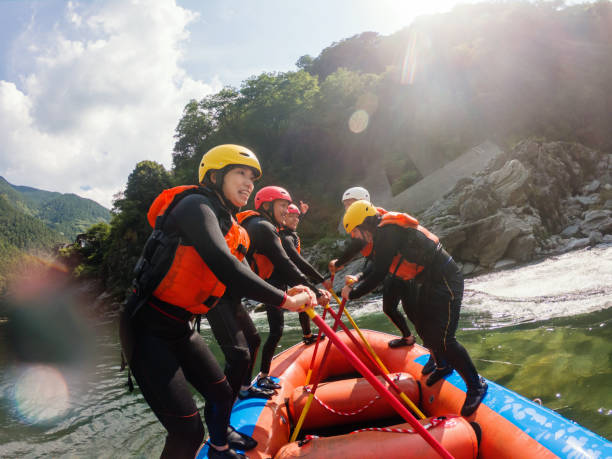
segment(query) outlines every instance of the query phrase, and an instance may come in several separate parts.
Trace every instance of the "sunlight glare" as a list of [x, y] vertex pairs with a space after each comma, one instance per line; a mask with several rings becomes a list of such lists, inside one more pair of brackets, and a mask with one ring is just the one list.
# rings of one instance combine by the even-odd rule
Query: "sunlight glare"
[[367, 127], [369, 122], [369, 116], [367, 112], [363, 109], [359, 109], [353, 113], [349, 119], [349, 129], [354, 133], [360, 133], [364, 131]]
[[45, 365], [33, 365], [26, 368], [16, 381], [14, 389], [14, 401], [19, 415], [27, 423], [44, 423], [63, 415], [69, 407], [69, 396], [67, 384], [63, 376], [56, 368]]

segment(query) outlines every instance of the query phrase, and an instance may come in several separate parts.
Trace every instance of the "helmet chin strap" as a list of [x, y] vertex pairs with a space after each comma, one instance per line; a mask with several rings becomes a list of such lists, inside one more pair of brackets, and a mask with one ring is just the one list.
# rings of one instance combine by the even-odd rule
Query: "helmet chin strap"
[[210, 178], [210, 187], [218, 197], [223, 205], [230, 210], [233, 215], [240, 209], [236, 206], [223, 194], [223, 183], [225, 175], [227, 171], [224, 169], [219, 170], [215, 171], [216, 175], [214, 181]]
[[274, 201], [270, 201], [272, 202], [269, 202], [269, 206], [270, 210], [266, 210], [264, 205], [261, 206], [260, 211], [262, 213], [276, 226], [279, 227], [283, 224], [280, 223], [275, 219], [273, 210], [274, 206]]

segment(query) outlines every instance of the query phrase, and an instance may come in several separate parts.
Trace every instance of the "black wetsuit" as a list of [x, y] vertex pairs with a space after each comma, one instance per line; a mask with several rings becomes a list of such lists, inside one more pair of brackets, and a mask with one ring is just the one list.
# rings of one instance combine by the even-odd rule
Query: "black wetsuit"
[[480, 387], [479, 378], [473, 363], [466, 350], [456, 339], [455, 334], [458, 324], [463, 291], [463, 277], [453, 259], [437, 244], [416, 228], [405, 228], [392, 224], [376, 227], [373, 243], [373, 270], [352, 288], [349, 298], [354, 299], [361, 297], [376, 287], [388, 274], [393, 259], [399, 252], [407, 262], [414, 263], [425, 268], [417, 277], [417, 282], [422, 283], [417, 309], [413, 315], [418, 333], [423, 340], [426, 347], [432, 350], [437, 360], [444, 359], [444, 362], [436, 361], [438, 367], [444, 367], [447, 363], [453, 366], [464, 379], [468, 388]]
[[[300, 270], [290, 258], [283, 247], [279, 233], [274, 225], [263, 214], [250, 217], [243, 221], [242, 225], [248, 232], [250, 239], [250, 247], [246, 257], [251, 260], [255, 253], [263, 255], [269, 259], [274, 268], [272, 274], [266, 281], [282, 290], [300, 284], [308, 286], [315, 294], [319, 295], [318, 290]], [[270, 332], [262, 349], [261, 373], [269, 373], [271, 362], [278, 344], [282, 336], [284, 325], [284, 312], [265, 302]]]
[[351, 237], [350, 241], [342, 254], [338, 258], [336, 262], [336, 266], [339, 267], [346, 265], [350, 261], [361, 252], [362, 249], [366, 247], [367, 243], [361, 239]]
[[[400, 279], [389, 272], [384, 280], [382, 301], [383, 311], [400, 331], [403, 337], [407, 337], [411, 335], [410, 328], [406, 320], [399, 310], [398, 306], [401, 299], [403, 309], [411, 322], [415, 323], [415, 312], [417, 303], [418, 291], [418, 287], [413, 280]], [[343, 266], [360, 253], [362, 249], [366, 247], [367, 243], [361, 239], [355, 238], [351, 238], [350, 243], [336, 261], [336, 266]], [[363, 276], [367, 275], [372, 268], [371, 257], [372, 259], [372, 252], [366, 259], [363, 270]]]
[[[321, 283], [324, 281], [324, 277], [304, 258], [298, 250], [301, 244], [299, 236], [296, 231], [294, 231], [288, 228], [283, 228], [280, 232], [281, 242], [284, 249], [289, 257], [300, 270], [315, 284]], [[299, 319], [303, 334], [305, 336], [311, 335], [310, 317], [304, 312], [299, 312]]]
[[250, 386], [252, 371], [261, 343], [261, 338], [248, 312], [242, 303], [242, 298], [229, 292], [220, 299], [216, 307], [209, 311], [206, 316], [212, 331], [225, 357], [225, 373], [232, 389], [233, 396], [235, 401], [241, 386]]
[[[171, 458], [188, 457], [193, 458], [204, 437], [203, 425], [189, 386], [190, 383], [206, 400], [204, 415], [212, 444], [224, 446], [233, 399], [232, 389], [217, 361], [203, 339], [194, 329], [189, 312], [184, 309], [158, 300], [153, 297], [134, 313], [134, 306], [139, 299], [133, 294], [122, 314], [120, 331], [123, 347], [132, 371], [145, 399], [168, 432], [162, 456]], [[162, 228], [165, 234], [179, 234], [183, 245], [192, 245], [218, 279], [237, 296], [244, 296], [273, 305], [281, 305], [286, 294], [263, 281], [231, 253], [224, 238], [232, 223], [230, 212], [213, 192], [203, 189], [204, 194], [192, 194], [182, 199], [169, 213]], [[215, 308], [222, 308], [228, 306], [221, 301]]]

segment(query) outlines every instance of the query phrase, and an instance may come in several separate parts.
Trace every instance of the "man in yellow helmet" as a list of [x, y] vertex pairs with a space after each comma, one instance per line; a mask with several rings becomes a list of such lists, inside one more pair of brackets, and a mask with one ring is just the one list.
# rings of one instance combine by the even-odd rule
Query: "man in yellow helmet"
[[294, 311], [306, 304], [315, 305], [317, 300], [304, 287], [298, 286], [286, 293], [266, 283], [251, 271], [242, 261], [248, 247], [248, 238], [233, 216], [236, 210], [246, 204], [254, 187], [254, 182], [261, 174], [260, 163], [251, 151], [239, 145], [221, 145], [212, 149], [203, 156], [199, 170], [200, 185], [182, 186], [163, 191], [155, 200], [148, 213], [148, 221], [154, 229], [144, 248], [135, 270], [136, 275], [133, 291], [121, 316], [120, 335], [124, 353], [144, 398], [168, 432], [162, 456], [170, 458], [193, 458], [204, 437], [203, 425], [189, 386], [193, 386], [206, 400], [204, 415], [210, 437], [209, 458], [245, 458], [233, 449], [247, 450], [257, 445], [253, 439], [229, 427], [229, 417], [235, 397], [234, 385], [240, 385], [243, 374], [237, 371], [226, 376], [204, 340], [193, 328], [193, 315], [224, 311], [230, 336], [242, 345], [244, 357], [238, 364], [246, 373], [252, 345], [245, 335], [250, 326], [256, 335], [248, 314], [238, 316], [242, 296]]
[[351, 236], [373, 244], [373, 267], [358, 283], [345, 285], [341, 295], [347, 300], [354, 300], [371, 291], [391, 272], [401, 278], [414, 278], [422, 284], [416, 314], [416, 328], [426, 347], [432, 351], [437, 367], [427, 379], [426, 384], [431, 386], [456, 369], [466, 383], [467, 389], [466, 399], [461, 410], [462, 416], [470, 416], [477, 408], [486, 394], [488, 384], [479, 376], [467, 351], [456, 339], [455, 334], [458, 324], [464, 284], [461, 272], [452, 258], [442, 247], [437, 236], [422, 227], [415, 218], [405, 213], [389, 212], [382, 214], [369, 201], [361, 200], [350, 205], [343, 218], [343, 226]]

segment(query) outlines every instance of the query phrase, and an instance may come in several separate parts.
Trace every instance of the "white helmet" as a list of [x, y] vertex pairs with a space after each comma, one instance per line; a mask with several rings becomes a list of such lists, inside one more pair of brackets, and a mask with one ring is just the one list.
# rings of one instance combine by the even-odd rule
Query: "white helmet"
[[345, 191], [342, 197], [342, 202], [348, 199], [363, 200], [370, 201], [370, 197], [369, 193], [366, 189], [362, 187], [357, 186], [349, 188]]

